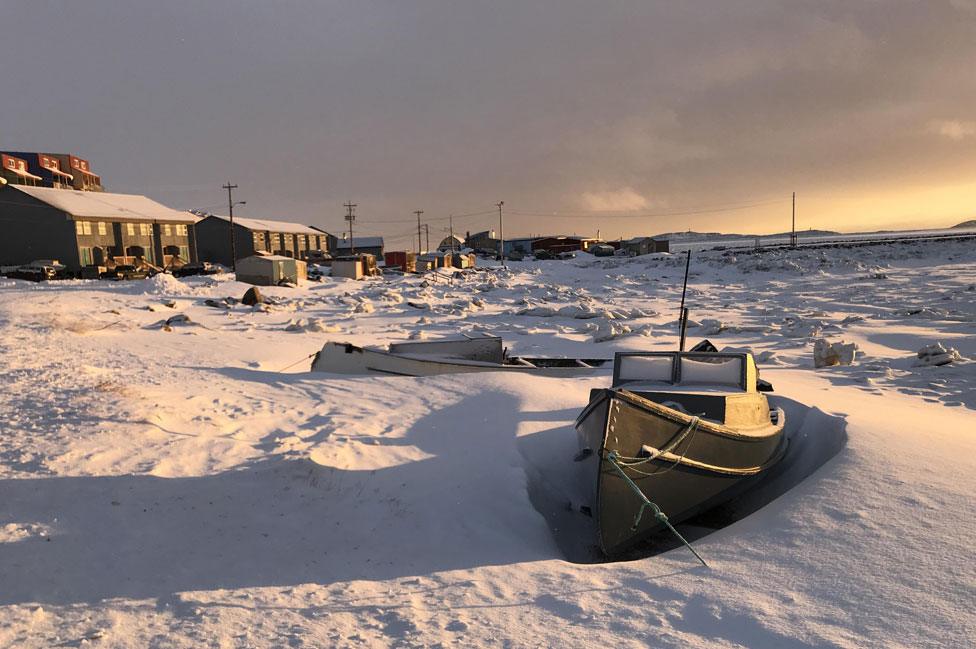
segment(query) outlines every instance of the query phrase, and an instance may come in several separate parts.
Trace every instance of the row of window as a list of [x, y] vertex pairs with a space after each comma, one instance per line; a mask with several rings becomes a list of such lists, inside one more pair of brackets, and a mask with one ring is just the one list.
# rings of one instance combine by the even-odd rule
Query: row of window
[[[325, 237], [316, 235], [297, 235], [298, 249], [305, 250], [309, 248], [318, 249], [322, 249], [325, 244]], [[276, 233], [271, 233], [269, 243], [274, 250], [279, 247], [286, 248], [292, 244], [292, 235], [287, 234], [283, 235]], [[265, 234], [262, 232], [253, 232], [254, 249], [265, 249]], [[282, 243], [282, 237], [284, 237], [284, 243]]]
[[[152, 236], [152, 225], [147, 223], [125, 223], [127, 236], [136, 236], [137, 231], [140, 236]], [[161, 226], [163, 236], [188, 236], [188, 226], [185, 224], [177, 224], [173, 225], [165, 224]], [[76, 233], [80, 235], [91, 235], [93, 232], [93, 222], [88, 221], [76, 221]], [[106, 235], [108, 226], [106, 222], [99, 221], [94, 223], [98, 235]]]

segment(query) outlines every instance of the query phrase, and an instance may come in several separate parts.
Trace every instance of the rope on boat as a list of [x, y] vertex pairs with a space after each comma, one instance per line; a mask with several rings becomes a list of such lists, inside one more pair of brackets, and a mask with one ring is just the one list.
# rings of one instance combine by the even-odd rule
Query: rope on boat
[[[661, 475], [670, 471], [683, 461], [691, 445], [691, 439], [683, 452], [679, 455], [675, 455], [670, 452], [677, 448], [689, 435], [693, 438], [697, 430], [700, 417], [693, 415], [687, 426], [662, 449], [657, 449], [646, 458], [616, 456], [618, 464], [625, 466], [646, 477]], [[674, 457], [673, 463], [665, 469], [647, 473], [634, 468], [635, 467], [652, 461], [664, 457], [669, 461]]]
[[656, 503], [650, 501], [647, 497], [626, 473], [623, 468], [618, 462], [618, 457], [615, 451], [611, 451], [606, 458], [612, 467], [616, 470], [626, 483], [642, 501], [641, 505], [631, 529], [636, 531], [642, 518], [645, 509], [651, 508], [655, 518], [666, 526], [681, 543], [690, 550], [703, 566], [708, 567], [707, 563], [683, 536], [673, 526], [666, 515]]
[[315, 352], [285, 367], [277, 372], [282, 372], [293, 367], [298, 364], [311, 358], [315, 356]]

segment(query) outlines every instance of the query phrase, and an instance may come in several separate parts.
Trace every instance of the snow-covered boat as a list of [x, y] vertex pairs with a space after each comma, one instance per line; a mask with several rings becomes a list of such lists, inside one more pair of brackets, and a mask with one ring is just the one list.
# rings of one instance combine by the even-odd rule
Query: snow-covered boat
[[610, 363], [610, 359], [547, 358], [508, 356], [500, 337], [485, 335], [481, 336], [466, 336], [429, 341], [408, 341], [391, 344], [387, 350], [358, 346], [347, 343], [327, 342], [314, 358], [311, 371], [359, 375], [373, 373], [408, 376], [428, 376], [442, 374], [496, 371], [510, 371], [529, 372], [546, 376], [571, 376], [593, 371]]
[[771, 410], [764, 393], [771, 387], [759, 379], [753, 357], [745, 353], [673, 352], [616, 353], [612, 388], [592, 390], [589, 404], [575, 421], [580, 451], [576, 458], [581, 474], [583, 492], [587, 494], [580, 508], [596, 519], [600, 546], [607, 555], [619, 554], [670, 524], [683, 520], [734, 497], [780, 460], [786, 449], [784, 412], [778, 408]]

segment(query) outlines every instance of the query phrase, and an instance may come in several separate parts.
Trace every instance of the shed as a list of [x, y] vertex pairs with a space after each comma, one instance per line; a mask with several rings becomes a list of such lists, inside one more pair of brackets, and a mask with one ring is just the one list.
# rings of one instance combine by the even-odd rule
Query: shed
[[385, 252], [384, 259], [386, 268], [398, 268], [404, 272], [416, 272], [416, 253], [409, 251], [392, 251]]
[[237, 264], [236, 277], [238, 281], [265, 286], [275, 286], [286, 282], [297, 283], [306, 278], [306, 263], [293, 258], [279, 255], [264, 255], [255, 255], [238, 260]]
[[376, 263], [375, 255], [363, 253], [365, 254], [351, 255], [336, 257], [332, 262], [332, 277], [342, 277], [359, 280], [367, 276], [373, 276], [379, 274]]
[[464, 252], [455, 252], [452, 256], [453, 266], [457, 268], [471, 268], [476, 266], [476, 255], [469, 251]]

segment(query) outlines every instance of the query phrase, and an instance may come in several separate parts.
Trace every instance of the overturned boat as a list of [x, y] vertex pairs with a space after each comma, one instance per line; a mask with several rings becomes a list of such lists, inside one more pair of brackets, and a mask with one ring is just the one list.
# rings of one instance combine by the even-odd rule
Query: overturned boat
[[764, 392], [772, 387], [759, 379], [754, 360], [749, 353], [680, 352], [650, 352], [615, 354], [612, 388], [592, 390], [589, 404], [575, 421], [580, 451], [577, 458], [585, 501], [578, 506], [596, 519], [600, 547], [606, 555], [618, 555], [666, 527], [677, 534], [672, 525], [735, 497], [780, 460], [786, 450], [785, 416], [781, 408], [771, 410]]
[[347, 343], [327, 342], [312, 361], [312, 371], [359, 375], [371, 373], [406, 376], [429, 376], [442, 374], [499, 371], [529, 372], [546, 376], [572, 376], [590, 372], [610, 364], [610, 359], [566, 358], [549, 358], [509, 356], [500, 337], [488, 335], [464, 335], [459, 337], [428, 341], [411, 341], [392, 343], [387, 350], [358, 346]]

